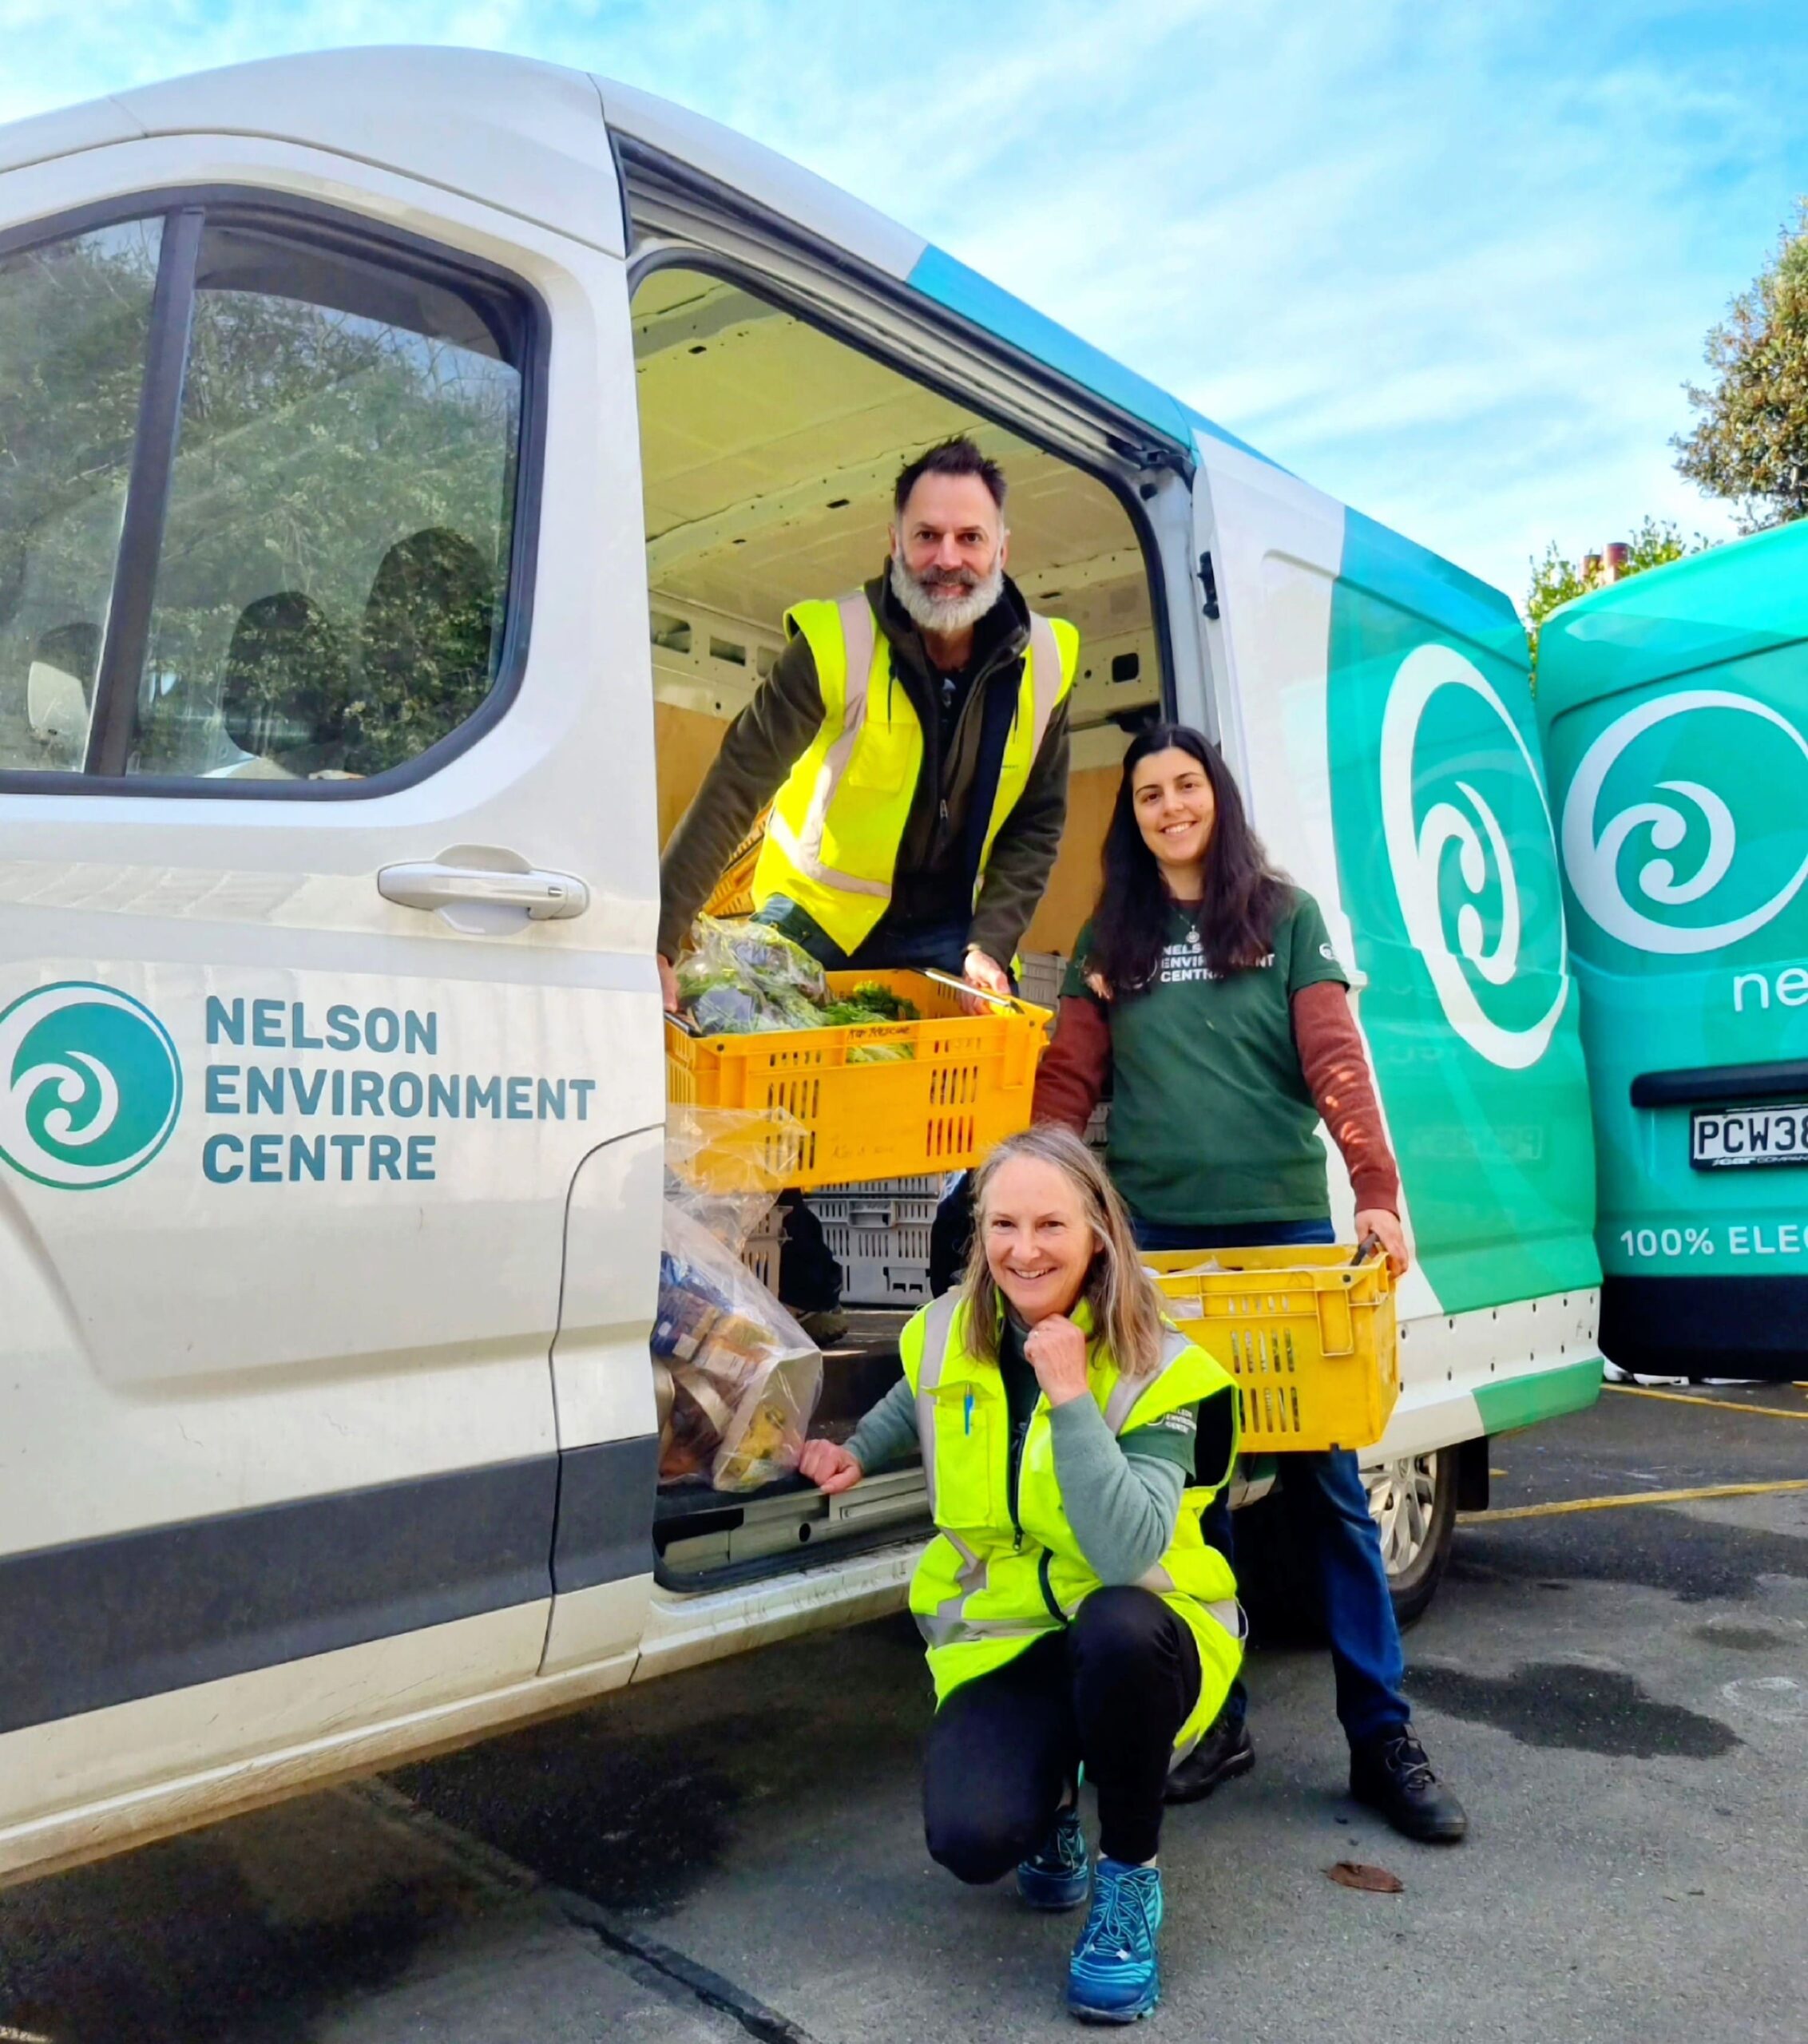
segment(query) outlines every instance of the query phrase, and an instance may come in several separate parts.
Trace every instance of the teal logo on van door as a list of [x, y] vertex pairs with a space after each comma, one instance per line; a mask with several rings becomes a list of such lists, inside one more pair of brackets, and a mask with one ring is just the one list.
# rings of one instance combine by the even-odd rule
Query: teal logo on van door
[[50, 984], [22, 996], [0, 1013], [0, 1159], [38, 1183], [63, 1189], [92, 1189], [114, 1184], [138, 1171], [161, 1151], [176, 1123], [183, 1098], [180, 1064], [174, 1043], [157, 1016], [135, 999], [101, 984], [73, 982]]
[[1681, 957], [1720, 950], [1754, 935], [1782, 914], [1808, 881], [1808, 858], [1802, 855], [1802, 818], [1808, 815], [1808, 738], [1776, 709], [1749, 695], [1720, 688], [1694, 688], [1646, 700], [1618, 716], [1594, 738], [1576, 765], [1564, 803], [1562, 834], [1565, 870], [1577, 901], [1601, 930], [1642, 952]]
[[1552, 819], [1536, 751], [1525, 634], [1506, 597], [1352, 512], [1331, 603], [1326, 719], [1340, 895], [1364, 976], [1357, 1010], [1371, 1050], [1423, 1270], [1447, 1312], [1595, 1285], [1593, 1145]]
[[[1471, 661], [1448, 645], [1432, 643], [1416, 648], [1399, 664], [1387, 697], [1380, 744], [1381, 806], [1391, 876], [1408, 936], [1422, 957], [1445, 1019], [1469, 1046], [1496, 1066], [1517, 1071], [1542, 1058], [1568, 997], [1570, 984], [1561, 915], [1548, 913], [1556, 895], [1556, 857], [1541, 785], [1525, 739], [1494, 689]], [[1540, 899], [1543, 912], [1528, 923], [1527, 907]], [[1530, 893], [1520, 873], [1528, 865]]]

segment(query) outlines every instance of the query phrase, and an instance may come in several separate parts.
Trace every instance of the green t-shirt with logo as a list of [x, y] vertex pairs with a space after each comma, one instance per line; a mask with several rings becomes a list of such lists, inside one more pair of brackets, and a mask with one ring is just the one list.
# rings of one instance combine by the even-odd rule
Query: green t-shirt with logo
[[[1116, 1184], [1138, 1218], [1174, 1226], [1326, 1218], [1330, 1213], [1325, 1152], [1315, 1134], [1318, 1116], [1305, 1082], [1291, 1027], [1291, 997], [1303, 986], [1328, 981], [1348, 985], [1314, 898], [1295, 889], [1292, 909], [1277, 924], [1271, 953], [1261, 965], [1218, 977], [1207, 968], [1193, 917], [1177, 905], [1155, 983], [1142, 994], [1098, 1002], [1110, 1025], [1113, 1079], [1108, 1163]], [[1063, 993], [1100, 1001], [1085, 979], [1091, 925], [1080, 936]]]

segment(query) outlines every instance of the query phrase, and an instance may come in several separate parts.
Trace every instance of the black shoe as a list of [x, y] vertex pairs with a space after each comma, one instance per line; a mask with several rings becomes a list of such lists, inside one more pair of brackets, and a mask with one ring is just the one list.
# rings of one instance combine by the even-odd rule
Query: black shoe
[[1397, 1832], [1420, 1842], [1454, 1844], [1462, 1840], [1467, 1830], [1467, 1816], [1456, 1796], [1439, 1783], [1424, 1750], [1408, 1726], [1402, 1726], [1351, 1748], [1350, 1793], [1355, 1800], [1377, 1810]]
[[1183, 1804], [1203, 1800], [1223, 1784], [1251, 1771], [1256, 1758], [1246, 1723], [1240, 1718], [1231, 1721], [1221, 1715], [1207, 1730], [1193, 1751], [1167, 1775], [1163, 1799], [1168, 1804]]

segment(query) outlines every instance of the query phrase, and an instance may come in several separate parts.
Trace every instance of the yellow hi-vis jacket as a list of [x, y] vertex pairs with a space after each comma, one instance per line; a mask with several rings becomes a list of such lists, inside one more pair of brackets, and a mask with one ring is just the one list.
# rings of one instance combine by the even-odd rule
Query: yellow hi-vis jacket
[[[1071, 1528], [1061, 1495], [1047, 1396], [1038, 1397], [1021, 1451], [1014, 1520], [1009, 1492], [1010, 1417], [998, 1366], [974, 1358], [963, 1338], [966, 1307], [952, 1293], [921, 1309], [900, 1341], [904, 1370], [914, 1395], [932, 1515], [938, 1531], [917, 1565], [909, 1605], [926, 1639], [938, 1706], [959, 1685], [1002, 1667], [1045, 1634], [1069, 1622], [1087, 1596], [1101, 1586]], [[1201, 1694], [1176, 1741], [1176, 1758], [1190, 1750], [1219, 1713], [1240, 1664], [1242, 1625], [1230, 1563], [1202, 1538], [1199, 1513], [1228, 1477], [1235, 1458], [1235, 1417], [1230, 1454], [1223, 1469], [1197, 1472], [1198, 1486], [1184, 1493], [1171, 1547], [1141, 1580], [1182, 1617], [1199, 1647]], [[1213, 1359], [1170, 1328], [1158, 1372], [1140, 1379], [1123, 1375], [1099, 1341], [1090, 1343], [1088, 1373], [1092, 1394], [1116, 1436], [1231, 1388], [1230, 1377]], [[1090, 1333], [1090, 1311], [1082, 1303], [1073, 1318]]]
[[[805, 636], [813, 656], [825, 716], [811, 745], [794, 766], [774, 800], [751, 890], [756, 906], [778, 893], [799, 904], [844, 953], [854, 953], [881, 919], [891, 900], [893, 878], [924, 757], [923, 730], [906, 689], [892, 687], [891, 650], [862, 590], [839, 600], [801, 602], [786, 612], [787, 628]], [[1019, 700], [1002, 759], [980, 862], [981, 878], [999, 832], [1024, 790], [1049, 722], [1074, 683], [1080, 639], [1071, 624], [1033, 614], [1019, 685]]]

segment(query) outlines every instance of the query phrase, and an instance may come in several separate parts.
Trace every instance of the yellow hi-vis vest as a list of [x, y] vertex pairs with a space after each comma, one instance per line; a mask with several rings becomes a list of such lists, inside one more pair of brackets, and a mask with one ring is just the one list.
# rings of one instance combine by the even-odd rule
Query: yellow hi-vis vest
[[[893, 877], [924, 757], [924, 733], [907, 690], [894, 683], [890, 648], [862, 590], [839, 600], [802, 602], [786, 612], [787, 630], [805, 636], [813, 655], [825, 716], [811, 747], [795, 765], [773, 803], [751, 890], [756, 906], [778, 893], [799, 904], [843, 952], [854, 952], [882, 918], [892, 897]], [[980, 862], [981, 877], [999, 830], [1022, 794], [1049, 723], [1073, 685], [1080, 639], [1071, 624], [1033, 614], [1013, 720], [1003, 757]]]
[[[904, 1370], [914, 1396], [932, 1516], [938, 1530], [917, 1565], [909, 1605], [926, 1639], [938, 1707], [958, 1686], [1002, 1667], [1041, 1637], [1069, 1622], [1100, 1582], [1084, 1555], [1066, 1515], [1057, 1480], [1049, 1402], [1040, 1396], [1024, 1439], [1014, 1522], [1009, 1499], [1009, 1414], [1000, 1369], [973, 1357], [964, 1339], [966, 1307], [951, 1293], [927, 1305], [910, 1321], [900, 1341]], [[1140, 1580], [1182, 1617], [1199, 1647], [1201, 1693], [1175, 1744], [1176, 1761], [1192, 1748], [1220, 1709], [1242, 1660], [1242, 1622], [1231, 1565], [1202, 1538], [1199, 1515], [1235, 1464], [1235, 1437], [1223, 1469], [1200, 1472], [1183, 1500], [1170, 1548]], [[1170, 1328], [1157, 1373], [1139, 1379], [1123, 1375], [1099, 1341], [1090, 1343], [1088, 1369], [1092, 1394], [1115, 1436], [1231, 1388], [1231, 1379], [1214, 1360]], [[1083, 1304], [1073, 1317], [1089, 1333], [1089, 1311]]]

